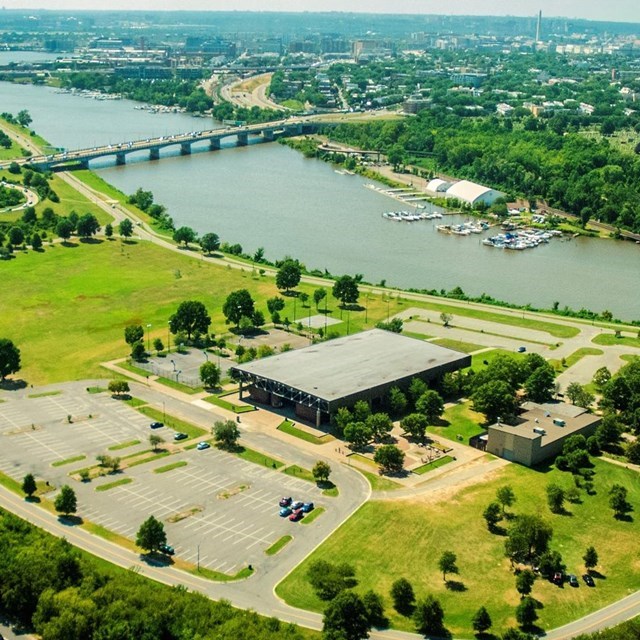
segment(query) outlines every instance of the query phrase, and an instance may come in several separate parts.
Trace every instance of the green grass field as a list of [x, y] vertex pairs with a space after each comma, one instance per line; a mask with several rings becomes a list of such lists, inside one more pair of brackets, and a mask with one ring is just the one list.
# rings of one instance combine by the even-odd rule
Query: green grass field
[[320, 445], [336, 439], [328, 433], [320, 437], [298, 428], [289, 420], [285, 420], [278, 426], [278, 430], [313, 444]]
[[[310, 562], [316, 559], [351, 563], [355, 568], [360, 594], [372, 588], [383, 595], [392, 626], [413, 631], [412, 622], [397, 614], [390, 605], [389, 590], [392, 582], [403, 575], [411, 581], [418, 598], [431, 592], [440, 600], [445, 612], [445, 625], [457, 637], [472, 637], [471, 618], [481, 605], [486, 606], [494, 622], [494, 633], [515, 625], [514, 608], [519, 602], [514, 576], [504, 555], [504, 537], [488, 532], [482, 513], [487, 504], [493, 500], [498, 487], [510, 483], [518, 500], [512, 508], [514, 513], [539, 513], [552, 525], [554, 532], [551, 548], [560, 551], [570, 573], [584, 574], [582, 556], [588, 546], [594, 545], [601, 559], [597, 569], [606, 579], [598, 579], [596, 588], [561, 589], [542, 579], [536, 580], [532, 595], [545, 605], [539, 612], [541, 628], [550, 629], [593, 611], [636, 590], [640, 581], [640, 480], [635, 472], [601, 461], [595, 461], [595, 496], [582, 495], [582, 504], [567, 504], [568, 515], [551, 515], [544, 498], [544, 486], [553, 481], [566, 488], [573, 484], [571, 475], [554, 470], [536, 471], [513, 465], [498, 471], [485, 481], [433, 503], [402, 501], [373, 501], [366, 504], [277, 587], [277, 593], [290, 604], [319, 612], [325, 606], [314, 594], [304, 575]], [[607, 490], [614, 482], [628, 487], [630, 501], [636, 508], [633, 522], [616, 521], [608, 504]], [[457, 592], [446, 590], [437, 560], [445, 549], [456, 553], [460, 575], [455, 577], [467, 590]]]
[[604, 354], [603, 350], [592, 348], [580, 348], [565, 358], [565, 363], [564, 368], [561, 360], [553, 359], [549, 360], [549, 362], [557, 371], [561, 371], [565, 369], [573, 366], [583, 358], [589, 356], [599, 356]]
[[462, 341], [445, 338], [439, 338], [430, 341], [434, 344], [447, 348], [469, 354], [482, 349], [483, 347], [479, 345]]
[[441, 458], [433, 460], [433, 461], [422, 465], [419, 467], [412, 470], [412, 472], [421, 475], [425, 474], [433, 470], [443, 466], [453, 461], [453, 457], [446, 455]]
[[640, 348], [640, 337], [634, 337], [626, 336], [616, 337], [615, 334], [604, 333], [593, 338], [592, 342], [602, 346], [620, 346]]
[[484, 416], [472, 410], [469, 402], [458, 404], [446, 409], [442, 417], [443, 426], [430, 426], [426, 429], [428, 433], [444, 437], [451, 440], [460, 441], [464, 441], [467, 445], [470, 438], [476, 435], [483, 433], [484, 429], [480, 426], [484, 421]]

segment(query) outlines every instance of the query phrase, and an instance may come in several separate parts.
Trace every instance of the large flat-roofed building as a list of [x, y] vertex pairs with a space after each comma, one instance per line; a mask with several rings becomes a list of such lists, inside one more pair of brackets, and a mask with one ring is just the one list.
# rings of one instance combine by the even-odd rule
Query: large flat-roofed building
[[580, 434], [586, 437], [593, 435], [601, 420], [599, 416], [588, 413], [585, 409], [564, 403], [551, 403], [539, 404], [527, 402], [522, 405], [523, 412], [519, 415], [515, 425], [500, 423], [492, 425], [488, 428], [488, 437], [486, 451], [503, 458], [530, 467], [561, 454], [565, 440], [571, 436]]
[[246, 389], [252, 400], [279, 408], [285, 403], [294, 404], [296, 415], [320, 425], [341, 407], [349, 407], [359, 400], [374, 402], [380, 399], [394, 386], [406, 388], [414, 377], [428, 381], [471, 365], [471, 357], [466, 354], [384, 330], [376, 329], [324, 342], [238, 366], [232, 368], [241, 381], [240, 397]]

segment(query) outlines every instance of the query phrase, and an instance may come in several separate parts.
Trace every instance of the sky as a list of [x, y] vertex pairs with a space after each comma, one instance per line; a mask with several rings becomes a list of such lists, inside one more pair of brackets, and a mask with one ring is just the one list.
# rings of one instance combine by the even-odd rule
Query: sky
[[640, 0], [534, 0], [336, 0], [110, 0], [106, 2], [99, 0], [0, 0], [0, 5], [8, 9], [36, 9], [62, 10], [79, 9], [140, 10], [283, 11], [328, 11], [390, 13], [410, 13], [472, 15], [502, 15], [531, 16], [542, 10], [544, 15], [586, 19], [640, 23]]

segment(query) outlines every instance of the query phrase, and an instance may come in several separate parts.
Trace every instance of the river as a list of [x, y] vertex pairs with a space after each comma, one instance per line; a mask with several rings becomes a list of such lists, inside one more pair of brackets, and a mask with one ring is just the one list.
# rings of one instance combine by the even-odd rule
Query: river
[[[145, 156], [127, 159], [127, 166], [116, 167], [107, 159], [91, 165], [99, 175], [128, 194], [140, 187], [153, 191], [157, 202], [166, 205], [177, 226], [188, 225], [202, 233], [213, 231], [229, 243], [240, 243], [249, 254], [263, 246], [267, 258], [273, 260], [289, 255], [299, 258], [309, 268], [326, 269], [334, 274], [362, 273], [367, 281], [408, 288], [449, 290], [456, 286], [473, 295], [484, 293], [505, 301], [548, 308], [556, 301], [575, 309], [609, 310], [624, 320], [640, 319], [640, 299], [636, 289], [640, 272], [640, 246], [628, 242], [594, 239], [553, 240], [548, 244], [528, 251], [503, 251], [481, 245], [481, 236], [458, 237], [440, 234], [435, 229], [436, 222], [399, 223], [383, 219], [382, 212], [409, 208], [365, 186], [369, 181], [358, 176], [337, 174], [331, 165], [313, 160], [278, 144], [258, 144], [242, 147], [228, 146], [217, 153], [195, 148], [193, 155], [180, 157], [176, 148], [165, 152], [172, 157], [149, 163]], [[32, 127], [55, 146], [75, 148], [211, 128], [211, 121], [182, 114], [154, 114], [134, 107], [138, 104], [126, 100], [102, 101], [57, 93], [49, 88], [0, 83], [0, 110], [15, 113], [26, 107], [33, 117]]]

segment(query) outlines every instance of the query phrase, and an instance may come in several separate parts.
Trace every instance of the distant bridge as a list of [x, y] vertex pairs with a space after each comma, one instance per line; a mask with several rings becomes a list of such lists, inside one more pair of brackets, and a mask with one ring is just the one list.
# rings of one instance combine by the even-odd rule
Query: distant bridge
[[263, 141], [272, 141], [280, 137], [294, 136], [315, 132], [319, 126], [318, 122], [288, 119], [237, 127], [229, 127], [204, 131], [199, 131], [134, 141], [130, 141], [85, 149], [67, 150], [48, 155], [33, 156], [14, 161], [21, 165], [29, 164], [40, 170], [46, 170], [88, 168], [90, 161], [103, 157], [114, 156], [117, 165], [124, 165], [128, 154], [141, 151], [148, 151], [150, 160], [160, 160], [160, 150], [172, 146], [179, 146], [181, 155], [189, 155], [193, 144], [205, 141], [209, 143], [209, 150], [221, 149], [221, 141], [226, 138], [237, 137], [237, 146], [244, 146], [248, 144], [249, 136], [260, 136]]

